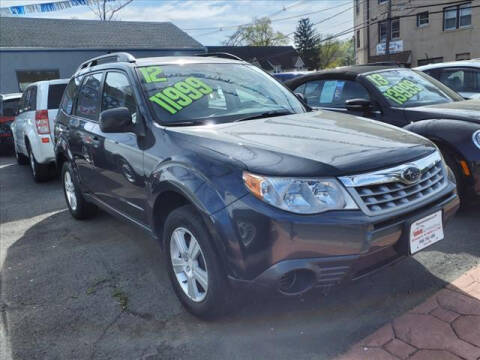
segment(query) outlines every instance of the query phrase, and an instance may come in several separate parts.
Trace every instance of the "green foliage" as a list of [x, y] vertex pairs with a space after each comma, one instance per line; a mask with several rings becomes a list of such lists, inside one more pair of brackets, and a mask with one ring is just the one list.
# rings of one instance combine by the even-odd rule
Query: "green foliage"
[[280, 32], [275, 32], [271, 25], [271, 20], [266, 17], [258, 19], [255, 19], [251, 24], [239, 27], [239, 29], [224, 42], [225, 45], [230, 46], [275, 46], [288, 44], [288, 38]]

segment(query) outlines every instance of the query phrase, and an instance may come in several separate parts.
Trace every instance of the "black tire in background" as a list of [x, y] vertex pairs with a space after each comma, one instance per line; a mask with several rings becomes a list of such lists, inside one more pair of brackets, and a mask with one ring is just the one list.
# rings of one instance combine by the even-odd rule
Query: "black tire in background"
[[28, 157], [22, 154], [17, 152], [16, 146], [14, 146], [14, 150], [16, 159], [18, 164], [21, 165], [27, 165], [29, 161]]
[[[163, 238], [164, 238], [165, 252], [167, 270], [173, 287], [177, 296], [185, 308], [191, 313], [203, 319], [211, 319], [227, 313], [230, 309], [229, 293], [230, 289], [225, 272], [217, 256], [210, 239], [211, 237], [199, 214], [192, 205], [186, 205], [176, 209], [169, 214], [165, 222]], [[202, 301], [196, 302], [189, 298], [182, 288], [174, 272], [171, 256], [172, 236], [175, 230], [180, 228], [188, 230], [195, 238], [199, 245], [206, 264], [208, 279], [208, 288], [205, 297]]]
[[30, 147], [28, 147], [29, 157], [30, 166], [35, 183], [36, 182], [43, 182], [49, 179], [50, 177], [49, 164], [39, 164], [36, 160], [32, 151]]
[[[65, 161], [62, 168], [61, 175], [62, 186], [66, 202], [70, 212], [73, 217], [79, 220], [86, 219], [94, 216], [97, 211], [97, 207], [93, 204], [86, 201], [83, 196], [81, 192], [73, 172], [70, 162]], [[75, 204], [72, 204], [72, 199], [68, 197], [73, 195], [75, 196]]]

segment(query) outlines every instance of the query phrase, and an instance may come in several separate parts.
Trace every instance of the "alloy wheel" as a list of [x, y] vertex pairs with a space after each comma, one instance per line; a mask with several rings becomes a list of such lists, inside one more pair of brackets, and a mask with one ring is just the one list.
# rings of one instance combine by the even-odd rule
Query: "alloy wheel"
[[205, 299], [208, 291], [208, 272], [204, 255], [199, 243], [193, 234], [185, 228], [180, 227], [175, 229], [172, 233], [170, 241], [170, 258], [175, 276], [183, 292], [194, 302], [200, 302]]
[[66, 197], [71, 209], [75, 211], [77, 207], [77, 199], [75, 191], [75, 186], [73, 182], [69, 171], [66, 171], [64, 175], [64, 184]]

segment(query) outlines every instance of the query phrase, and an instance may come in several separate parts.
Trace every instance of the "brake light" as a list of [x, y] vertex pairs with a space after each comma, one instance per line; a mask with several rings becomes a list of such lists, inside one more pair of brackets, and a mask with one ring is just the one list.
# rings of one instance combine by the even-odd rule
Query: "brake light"
[[48, 114], [48, 110], [37, 110], [36, 113], [35, 118], [37, 130], [39, 134], [49, 134], [50, 132], [49, 121]]

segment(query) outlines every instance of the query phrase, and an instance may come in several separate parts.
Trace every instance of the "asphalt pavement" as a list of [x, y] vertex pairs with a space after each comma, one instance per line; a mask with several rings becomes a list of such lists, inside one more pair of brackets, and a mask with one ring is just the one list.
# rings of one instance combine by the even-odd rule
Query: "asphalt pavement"
[[357, 282], [334, 290], [327, 296], [314, 292], [295, 298], [242, 294], [239, 307], [231, 315], [213, 322], [200, 321], [186, 312], [177, 301], [166, 274], [163, 256], [157, 243], [138, 229], [101, 211], [95, 219], [77, 222], [68, 213], [59, 180], [39, 184], [34, 183], [28, 167], [17, 165], [13, 157], [0, 157], [0, 247], [1, 289], [0, 359], [126, 359], [130, 360], [205, 359], [330, 359], [345, 352], [352, 345], [401, 314], [421, 303], [447, 284], [480, 263], [480, 205], [474, 205], [462, 211], [446, 229], [446, 239], [409, 259]]

